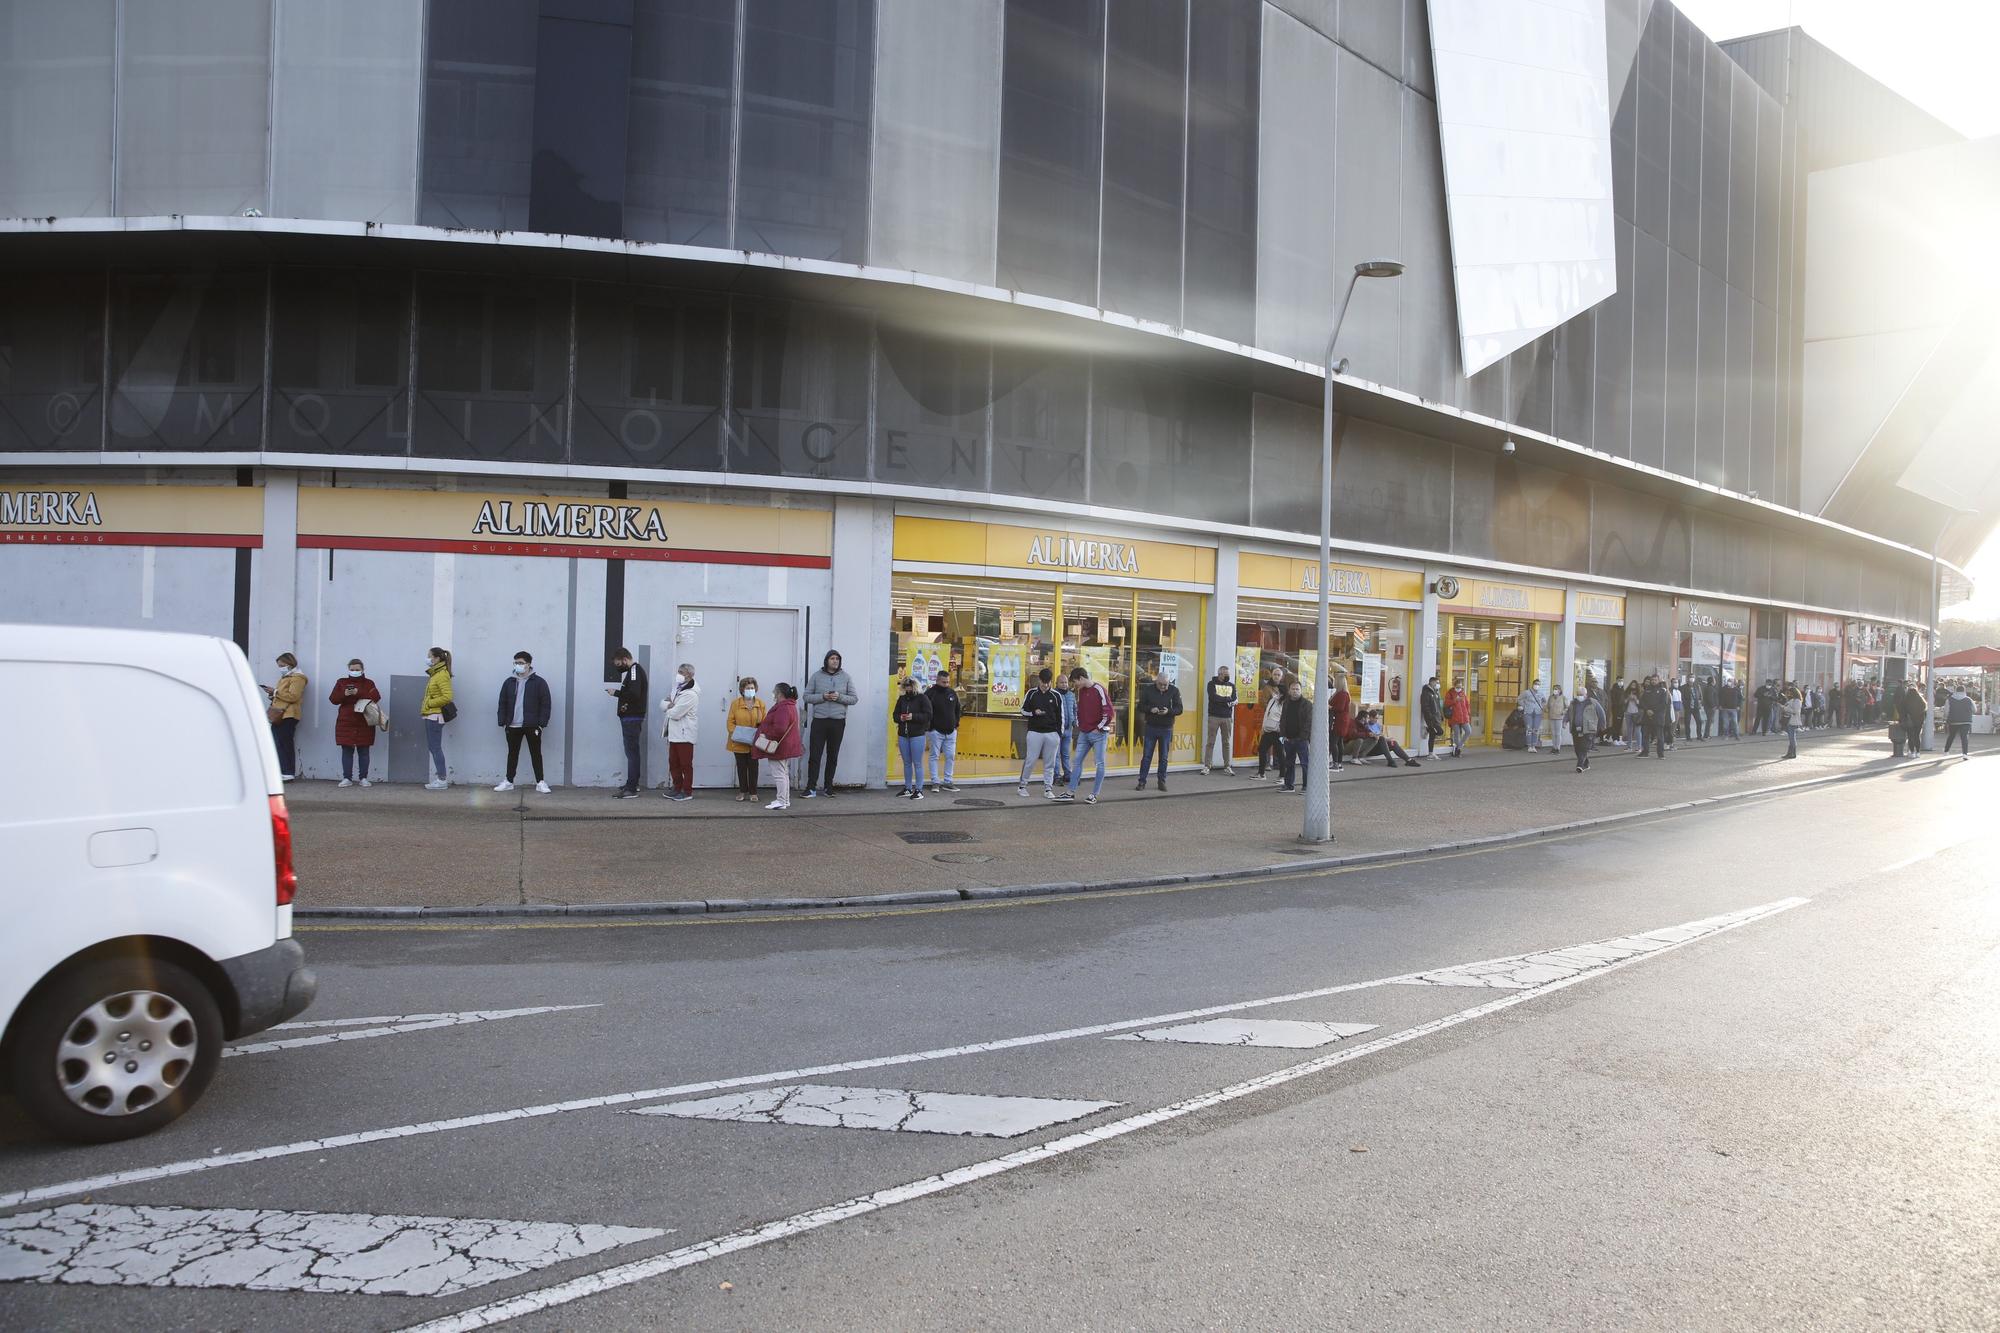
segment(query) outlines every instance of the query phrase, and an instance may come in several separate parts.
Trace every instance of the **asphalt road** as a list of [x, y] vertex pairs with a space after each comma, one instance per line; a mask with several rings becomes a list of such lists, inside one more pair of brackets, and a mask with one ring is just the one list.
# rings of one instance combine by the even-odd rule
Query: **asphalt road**
[[1992, 1328], [2000, 1325], [2000, 892], [1993, 868], [2000, 762], [1942, 765], [1597, 835], [1266, 883], [864, 915], [313, 931], [304, 937], [323, 980], [308, 1026], [270, 1032], [229, 1061], [196, 1112], [150, 1140], [88, 1149], [52, 1147], [0, 1105], [0, 1313], [4, 1328], [143, 1328], [696, 1327]]

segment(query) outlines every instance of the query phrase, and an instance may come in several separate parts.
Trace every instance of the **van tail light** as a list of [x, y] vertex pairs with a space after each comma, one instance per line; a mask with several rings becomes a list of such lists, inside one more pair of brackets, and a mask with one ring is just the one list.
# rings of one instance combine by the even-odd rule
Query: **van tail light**
[[292, 904], [297, 889], [297, 878], [293, 862], [293, 846], [288, 812], [283, 795], [271, 795], [269, 803], [274, 848], [276, 905], [283, 906]]

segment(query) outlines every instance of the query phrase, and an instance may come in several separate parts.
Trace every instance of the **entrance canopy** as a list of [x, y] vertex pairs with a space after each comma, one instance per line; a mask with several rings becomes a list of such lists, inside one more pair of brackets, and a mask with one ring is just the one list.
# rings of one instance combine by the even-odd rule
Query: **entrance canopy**
[[1989, 646], [1980, 646], [1940, 656], [1933, 662], [1936, 668], [1969, 668], [2000, 669], [2000, 648]]

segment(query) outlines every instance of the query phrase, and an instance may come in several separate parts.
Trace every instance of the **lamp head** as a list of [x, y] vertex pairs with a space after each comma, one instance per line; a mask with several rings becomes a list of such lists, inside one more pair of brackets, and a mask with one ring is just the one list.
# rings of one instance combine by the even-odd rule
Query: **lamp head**
[[1361, 261], [1356, 265], [1354, 271], [1359, 277], [1388, 278], [1399, 276], [1404, 272], [1405, 266], [1401, 261], [1380, 258]]

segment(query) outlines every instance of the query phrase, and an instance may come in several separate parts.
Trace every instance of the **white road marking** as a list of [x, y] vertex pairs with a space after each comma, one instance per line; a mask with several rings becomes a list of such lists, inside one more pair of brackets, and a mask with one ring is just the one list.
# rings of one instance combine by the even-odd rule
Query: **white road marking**
[[[291, 1156], [315, 1154], [395, 1140], [517, 1122], [542, 1117], [776, 1083], [792, 1082], [895, 1066], [976, 1055], [1184, 1022], [1415, 981], [1426, 974], [1417, 972], [1163, 1014], [954, 1046], [636, 1091], [577, 1098], [564, 1101], [360, 1131], [105, 1173], [0, 1194], [0, 1210], [113, 1188]], [[1749, 909], [1755, 914], [1799, 905], [1809, 900], [1793, 897], [1767, 908]], [[1664, 947], [1659, 941], [1648, 941], [1650, 949]]]
[[[1514, 992], [1434, 1020], [1230, 1086], [980, 1162], [610, 1268], [405, 1328], [401, 1333], [465, 1333], [640, 1282], [728, 1254], [744, 1251], [1085, 1149], [1110, 1140], [1256, 1094], [1550, 994], [1641, 960], [1649, 953], [1636, 953], [1606, 966]], [[1669, 949], [1803, 905], [1808, 899], [1790, 898], [1716, 920], [1725, 922], [1687, 940], [1664, 946]]]
[[[310, 1036], [273, 1040], [226, 1047], [222, 1053], [225, 1058], [295, 1048], [316, 1046], [516, 1017], [597, 1007], [601, 1004], [547, 1006], [502, 1010], [476, 1011], [374, 1018], [327, 1020], [281, 1025], [271, 1031], [319, 1027], [337, 1029]], [[354, 1027], [355, 1024], [382, 1024], [386, 1026]]]
[[1145, 1042], [1169, 1042], [1273, 1048], [1312, 1049], [1373, 1030], [1378, 1025], [1287, 1020], [1218, 1019], [1209, 1021], [1112, 1036], [1105, 1040]]
[[125, 1286], [187, 1287], [419, 1296], [446, 1295], [666, 1234], [660, 1229], [415, 1216], [73, 1204], [0, 1219], [0, 1281]]
[[1707, 935], [1736, 922], [1744, 913], [1727, 913], [1678, 926], [1665, 927], [1634, 935], [1553, 950], [1452, 967], [1396, 979], [1393, 984], [1524, 990], [1539, 987]]
[[1052, 1125], [1070, 1122], [1121, 1105], [1117, 1102], [947, 1093], [894, 1089], [805, 1084], [762, 1089], [704, 1100], [684, 1101], [638, 1110], [630, 1114], [696, 1119], [1001, 1138], [1011, 1138]]

